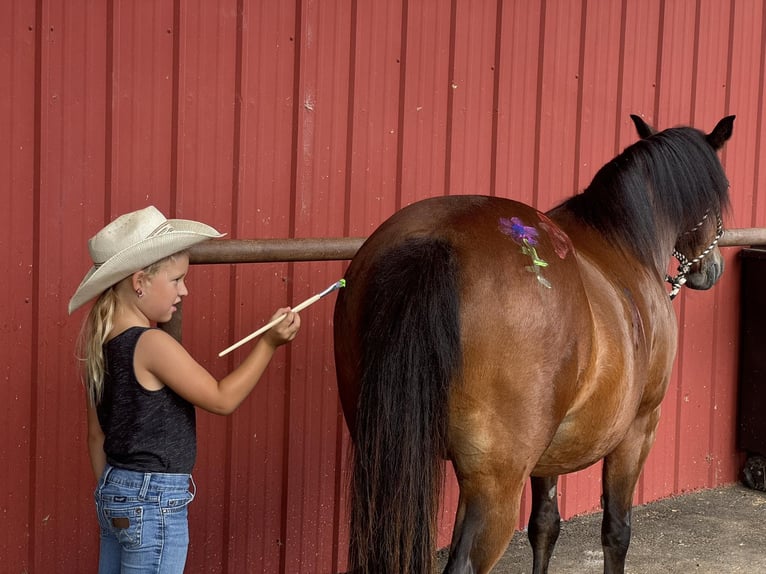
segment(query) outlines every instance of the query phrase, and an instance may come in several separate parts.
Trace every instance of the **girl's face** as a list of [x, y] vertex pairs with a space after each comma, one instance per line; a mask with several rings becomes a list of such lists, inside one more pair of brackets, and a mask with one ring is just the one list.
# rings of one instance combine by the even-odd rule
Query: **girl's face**
[[150, 275], [146, 275], [143, 284], [143, 295], [140, 300], [139, 306], [148, 319], [153, 322], [168, 322], [177, 308], [176, 306], [188, 293], [185, 281], [189, 266], [189, 259], [188, 254], [182, 253], [171, 257], [161, 263], [156, 271]]

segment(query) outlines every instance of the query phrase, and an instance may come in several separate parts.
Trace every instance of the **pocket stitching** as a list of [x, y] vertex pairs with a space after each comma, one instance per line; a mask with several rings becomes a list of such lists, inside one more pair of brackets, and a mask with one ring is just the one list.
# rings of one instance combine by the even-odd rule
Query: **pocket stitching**
[[[111, 533], [115, 536], [122, 547], [128, 549], [136, 549], [140, 547], [142, 542], [143, 516], [143, 507], [134, 505], [133, 506], [117, 507], [105, 506], [102, 513], [104, 518], [104, 522]], [[126, 528], [122, 529], [114, 527], [112, 520], [115, 518], [128, 518], [130, 525]]]

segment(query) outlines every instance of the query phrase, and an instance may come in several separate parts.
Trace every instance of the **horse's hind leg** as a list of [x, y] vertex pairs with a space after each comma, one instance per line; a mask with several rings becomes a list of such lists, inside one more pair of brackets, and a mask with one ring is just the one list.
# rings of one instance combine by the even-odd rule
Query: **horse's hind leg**
[[636, 419], [622, 443], [611, 453], [605, 457], [602, 474], [603, 484], [603, 513], [601, 537], [604, 554], [604, 574], [623, 574], [631, 535], [631, 521], [633, 497], [638, 478], [650, 449], [654, 441], [655, 432], [659, 417], [658, 409], [646, 416]]
[[632, 501], [635, 482], [621, 467], [625, 464], [624, 460], [611, 460], [607, 457], [604, 461], [603, 476], [603, 495], [602, 499], [603, 513], [601, 536], [604, 555], [604, 574], [623, 574], [626, 557], [630, 541], [631, 531]]
[[546, 574], [550, 558], [559, 535], [561, 518], [558, 507], [557, 484], [558, 476], [551, 477], [531, 477], [532, 495], [532, 505], [528, 530], [528, 536], [533, 552], [533, 574]]
[[510, 479], [506, 475], [490, 476], [479, 472], [475, 476], [459, 478], [460, 488], [460, 497], [448, 562], [444, 574], [487, 574], [500, 558], [508, 546], [518, 520], [520, 503], [525, 477]]

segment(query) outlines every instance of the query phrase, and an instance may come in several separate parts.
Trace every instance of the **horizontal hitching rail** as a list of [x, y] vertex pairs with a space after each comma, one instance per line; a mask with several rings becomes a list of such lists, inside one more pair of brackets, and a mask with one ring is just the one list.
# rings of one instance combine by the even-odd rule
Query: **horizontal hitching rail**
[[[190, 251], [190, 259], [192, 264], [223, 264], [310, 261], [350, 260], [365, 240], [360, 237], [343, 238], [266, 239], [225, 239], [210, 241], [194, 246]], [[737, 229], [726, 229], [718, 245], [729, 247], [737, 246], [766, 245], [766, 228], [741, 228]]]
[[305, 239], [223, 239], [201, 243], [190, 249], [190, 262], [194, 264], [217, 264], [275, 262], [350, 260], [363, 242], [365, 238], [307, 238]]

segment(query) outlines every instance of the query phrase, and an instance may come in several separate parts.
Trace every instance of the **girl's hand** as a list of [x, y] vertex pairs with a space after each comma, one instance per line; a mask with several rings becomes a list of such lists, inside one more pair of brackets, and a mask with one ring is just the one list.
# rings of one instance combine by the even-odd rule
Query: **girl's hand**
[[263, 338], [274, 347], [282, 345], [293, 340], [297, 334], [300, 327], [300, 317], [298, 313], [291, 311], [290, 307], [284, 307], [277, 310], [270, 320], [274, 320], [281, 315], [286, 314], [284, 319], [264, 334]]

